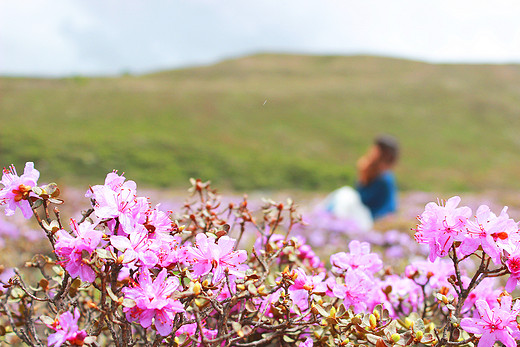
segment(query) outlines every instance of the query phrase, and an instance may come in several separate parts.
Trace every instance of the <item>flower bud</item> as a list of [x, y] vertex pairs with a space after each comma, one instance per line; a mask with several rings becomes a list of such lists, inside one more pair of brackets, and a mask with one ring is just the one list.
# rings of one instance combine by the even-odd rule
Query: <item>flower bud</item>
[[194, 283], [193, 288], [193, 292], [195, 295], [199, 295], [201, 292], [201, 286], [200, 281], [199, 283], [198, 281]]
[[374, 314], [370, 314], [369, 319], [370, 325], [373, 330], [377, 325], [377, 320]]
[[419, 330], [419, 331], [416, 332], [415, 337], [417, 341], [421, 341], [421, 340], [423, 336], [423, 332]]
[[336, 316], [336, 312], [337, 312], [335, 307], [334, 306], [332, 307], [331, 308], [329, 316], [333, 318]]
[[397, 333], [395, 333], [391, 335], [391, 338], [394, 343], [397, 343], [400, 339], [400, 335]]
[[432, 323], [428, 324], [425, 329], [426, 332], [429, 332], [434, 330], [435, 329], [435, 325], [432, 321]]

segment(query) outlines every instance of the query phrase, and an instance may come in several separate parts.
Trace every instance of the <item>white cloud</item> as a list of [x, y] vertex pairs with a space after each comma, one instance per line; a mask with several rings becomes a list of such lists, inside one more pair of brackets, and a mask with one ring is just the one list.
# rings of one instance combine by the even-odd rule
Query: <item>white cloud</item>
[[520, 3], [508, 0], [480, 1], [366, 0], [362, 1], [344, 0], [265, 0], [261, 1], [241, 0], [157, 0], [153, 1], [135, 0], [120, 1], [82, 0], [0, 0], [0, 74], [49, 75], [118, 73], [125, 70], [138, 72], [211, 62], [227, 57], [263, 51], [275, 51], [323, 54], [353, 54], [360, 53], [388, 55], [437, 62], [520, 62], [520, 28], [517, 24], [520, 16]]

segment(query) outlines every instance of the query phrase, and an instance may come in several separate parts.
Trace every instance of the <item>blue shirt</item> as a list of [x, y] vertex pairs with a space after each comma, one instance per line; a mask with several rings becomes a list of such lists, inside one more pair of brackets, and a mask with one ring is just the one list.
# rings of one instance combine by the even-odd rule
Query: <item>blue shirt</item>
[[359, 183], [357, 184], [356, 188], [360, 195], [362, 201], [369, 209], [374, 220], [382, 217], [397, 210], [397, 188], [394, 175], [391, 171], [385, 171], [378, 177], [367, 185], [365, 187]]

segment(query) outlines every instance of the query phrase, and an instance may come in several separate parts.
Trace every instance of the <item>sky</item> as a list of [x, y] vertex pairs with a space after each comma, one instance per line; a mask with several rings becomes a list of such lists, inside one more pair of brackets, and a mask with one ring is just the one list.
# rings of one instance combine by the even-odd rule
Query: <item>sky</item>
[[262, 52], [331, 55], [346, 55], [365, 54], [396, 57], [436, 63], [520, 63], [520, 2], [516, 0], [360, 0], [117, 0], [0, 0], [0, 75], [26, 76], [113, 75], [124, 73], [140, 73], [214, 63], [226, 59]]

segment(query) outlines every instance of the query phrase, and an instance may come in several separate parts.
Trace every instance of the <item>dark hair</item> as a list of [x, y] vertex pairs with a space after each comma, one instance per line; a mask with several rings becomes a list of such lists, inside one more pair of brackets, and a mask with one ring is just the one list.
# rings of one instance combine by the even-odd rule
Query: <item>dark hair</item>
[[382, 153], [382, 158], [386, 163], [391, 164], [395, 163], [399, 156], [399, 145], [397, 140], [392, 136], [384, 134], [386, 135], [381, 135], [377, 137], [374, 142], [380, 149]]

